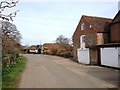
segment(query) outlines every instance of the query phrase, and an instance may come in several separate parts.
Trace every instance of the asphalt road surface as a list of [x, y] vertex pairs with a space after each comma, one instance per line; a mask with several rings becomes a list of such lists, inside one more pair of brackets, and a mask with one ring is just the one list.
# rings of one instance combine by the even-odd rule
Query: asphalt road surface
[[18, 88], [110, 88], [117, 87], [118, 83], [118, 70], [104, 67], [92, 66], [86, 65], [82, 65], [71, 60], [60, 57], [54, 56], [45, 55], [35, 54], [25, 54], [28, 60], [24, 70], [21, 76], [20, 82], [19, 83]]

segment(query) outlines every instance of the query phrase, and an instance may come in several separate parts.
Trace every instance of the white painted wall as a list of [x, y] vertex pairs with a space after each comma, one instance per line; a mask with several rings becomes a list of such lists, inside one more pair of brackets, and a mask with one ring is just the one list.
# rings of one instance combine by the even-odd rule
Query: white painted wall
[[116, 48], [112, 47], [114, 48], [101, 48], [101, 64], [103, 65], [115, 67], [120, 67], [118, 64], [119, 63], [120, 65], [120, 48]]
[[86, 64], [90, 64], [89, 53], [89, 49], [80, 49], [76, 50], [78, 51], [78, 62], [81, 63]]

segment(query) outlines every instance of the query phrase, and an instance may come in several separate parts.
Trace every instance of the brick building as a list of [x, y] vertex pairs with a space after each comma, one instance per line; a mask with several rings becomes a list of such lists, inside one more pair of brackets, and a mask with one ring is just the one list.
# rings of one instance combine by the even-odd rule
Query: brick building
[[109, 33], [110, 37], [109, 35], [110, 40], [109, 43], [120, 43], [120, 9], [112, 21], [110, 25], [110, 33], [109, 31], [110, 35]]
[[106, 44], [98, 45], [99, 48], [101, 48], [101, 65], [103, 65], [113, 67], [120, 68], [120, 11], [118, 11], [118, 12], [112, 21], [108, 26], [107, 34], [108, 38], [108, 42]]
[[107, 27], [112, 20], [113, 19], [99, 17], [91, 16], [87, 16], [83, 15], [81, 18], [79, 23], [74, 33], [72, 39], [73, 37], [73, 46], [74, 60], [77, 61], [78, 61], [78, 53], [77, 49], [79, 49], [79, 48], [83, 50], [87, 48], [89, 48], [88, 53], [89, 51], [89, 55], [88, 58], [90, 59], [90, 63], [88, 64], [98, 64], [96, 65], [100, 64], [100, 49], [95, 47], [98, 45], [100, 45], [108, 42], [108, 39], [106, 38], [108, 34], [106, 33], [105, 26], [107, 29]]

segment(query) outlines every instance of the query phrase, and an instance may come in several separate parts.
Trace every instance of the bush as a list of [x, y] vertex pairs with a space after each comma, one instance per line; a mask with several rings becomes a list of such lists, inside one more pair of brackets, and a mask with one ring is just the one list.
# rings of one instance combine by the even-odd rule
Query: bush
[[63, 51], [65, 52], [61, 52], [57, 53], [57, 55], [62, 57], [69, 58], [73, 57], [72, 53], [68, 51]]
[[19, 78], [20, 75], [22, 70], [23, 70], [25, 64], [27, 59], [25, 57], [21, 56], [17, 58], [14, 63], [5, 64], [7, 65], [3, 68], [2, 73], [2, 79], [3, 83], [2, 81], [2, 87], [5, 88], [15, 88], [17, 83], [16, 83]]
[[57, 55], [57, 49], [52, 49], [51, 55], [52, 54], [53, 55]]
[[10, 54], [5, 54], [5, 52], [2, 56], [3, 59], [2, 60], [3, 69], [7, 64], [11, 63], [14, 63], [19, 56], [19, 54], [18, 53]]

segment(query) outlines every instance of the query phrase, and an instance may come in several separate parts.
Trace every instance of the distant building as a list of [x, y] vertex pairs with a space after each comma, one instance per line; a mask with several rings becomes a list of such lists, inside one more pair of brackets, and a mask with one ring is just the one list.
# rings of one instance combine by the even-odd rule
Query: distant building
[[33, 54], [31, 53], [36, 54], [41, 54], [41, 46], [37, 45], [31, 45], [33, 46], [28, 46], [24, 47], [24, 53]]
[[29, 53], [38, 53], [38, 47], [34, 45], [33, 44], [30, 48], [29, 46]]
[[43, 53], [46, 54], [53, 54], [51, 53], [55, 50], [58, 50], [62, 47], [57, 43], [47, 43], [43, 44]]
[[73, 47], [71, 45], [67, 44], [53, 43], [47, 43], [43, 44], [43, 53], [45, 54], [56, 55], [64, 57], [72, 57], [73, 53], [73, 51], [72, 53]]

